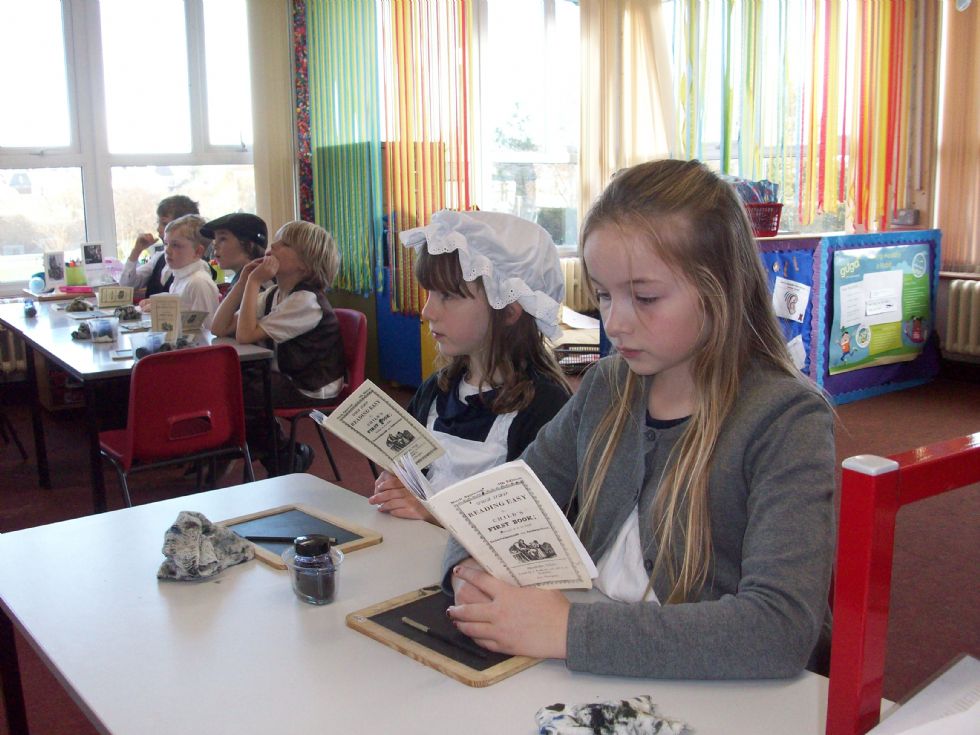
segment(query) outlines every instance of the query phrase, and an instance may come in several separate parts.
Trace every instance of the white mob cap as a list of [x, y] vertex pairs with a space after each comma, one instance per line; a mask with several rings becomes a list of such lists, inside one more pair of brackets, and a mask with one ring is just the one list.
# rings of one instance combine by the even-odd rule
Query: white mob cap
[[538, 328], [548, 337], [554, 339], [560, 335], [559, 312], [565, 289], [557, 249], [549, 233], [537, 224], [510, 214], [497, 212], [440, 210], [433, 215], [429, 225], [400, 232], [400, 239], [403, 245], [419, 249], [426, 244], [430, 255], [458, 251], [464, 281], [471, 282], [480, 276], [490, 305], [496, 310], [516, 301], [535, 318]]

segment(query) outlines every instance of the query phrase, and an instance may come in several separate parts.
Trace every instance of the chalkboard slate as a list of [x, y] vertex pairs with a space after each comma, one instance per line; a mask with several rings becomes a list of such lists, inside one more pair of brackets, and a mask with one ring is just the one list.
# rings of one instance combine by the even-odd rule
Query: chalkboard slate
[[[294, 538], [298, 536], [313, 534], [323, 534], [336, 539], [336, 547], [346, 554], [352, 551], [382, 542], [382, 536], [376, 532], [305, 506], [297, 504], [278, 507], [219, 522], [223, 526], [242, 536], [260, 536]], [[282, 552], [290, 546], [291, 542], [267, 541], [254, 541], [256, 556], [265, 562], [279, 569], [287, 569], [281, 558]]]
[[401, 618], [407, 617], [454, 641], [462, 642], [463, 646], [475, 646], [471, 640], [457, 631], [445, 614], [446, 608], [453, 603], [437, 585], [416, 590], [350, 614], [346, 618], [347, 625], [417, 660], [470, 686], [483, 687], [495, 683], [537, 663], [538, 659], [485, 651], [485, 659], [463, 648], [445, 642], [405, 624]]

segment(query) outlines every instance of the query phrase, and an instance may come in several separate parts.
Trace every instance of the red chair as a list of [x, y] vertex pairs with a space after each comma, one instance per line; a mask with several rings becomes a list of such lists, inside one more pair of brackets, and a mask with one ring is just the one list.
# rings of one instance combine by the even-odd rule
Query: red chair
[[[340, 393], [328, 403], [321, 406], [294, 408], [277, 408], [274, 412], [276, 417], [291, 421], [287, 457], [294, 457], [297, 426], [299, 419], [310, 418], [311, 411], [316, 410], [328, 415], [335, 409], [365, 381], [367, 342], [367, 318], [362, 312], [344, 308], [335, 308], [335, 313], [337, 317], [342, 340], [347, 374], [344, 387]], [[337, 465], [327, 442], [327, 438], [323, 428], [314, 421], [322, 445], [325, 451], [334, 474], [338, 482], [342, 479]], [[368, 460], [373, 476], [377, 479], [378, 473], [374, 463]]]
[[834, 625], [832, 642], [826, 735], [862, 735], [878, 724], [881, 702], [896, 515], [900, 507], [938, 494], [980, 482], [980, 432], [916, 449], [887, 458], [861, 454], [847, 459], [843, 463], [834, 602]]
[[[157, 353], [140, 359], [133, 369], [130, 387], [128, 422], [125, 429], [100, 432], [101, 453], [112, 463], [119, 477], [126, 506], [132, 506], [126, 477], [132, 472], [179, 463], [209, 459], [213, 462], [218, 457], [240, 456], [244, 458], [243, 482], [254, 480], [245, 429], [240, 365], [237, 353], [230, 344]], [[200, 487], [200, 468], [197, 481]]]

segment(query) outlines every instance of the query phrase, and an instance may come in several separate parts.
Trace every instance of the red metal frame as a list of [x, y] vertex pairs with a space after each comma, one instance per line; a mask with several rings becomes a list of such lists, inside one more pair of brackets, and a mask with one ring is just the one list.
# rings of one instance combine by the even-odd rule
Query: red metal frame
[[881, 701], [896, 515], [900, 507], [938, 494], [980, 482], [980, 437], [978, 433], [922, 447], [884, 459], [866, 455], [849, 458], [843, 465], [837, 559], [834, 595], [834, 620], [826, 730], [827, 735], [862, 735], [878, 723]]

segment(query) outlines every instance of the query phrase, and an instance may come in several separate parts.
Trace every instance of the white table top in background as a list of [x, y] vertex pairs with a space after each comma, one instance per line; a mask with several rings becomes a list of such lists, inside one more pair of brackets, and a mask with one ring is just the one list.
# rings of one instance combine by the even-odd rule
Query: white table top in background
[[[687, 721], [698, 735], [750, 733], [824, 735], [827, 679], [807, 672], [791, 680], [752, 682], [681, 682], [605, 677], [569, 672], [561, 662], [546, 661], [485, 689], [470, 688], [345, 626], [346, 614], [437, 581], [446, 533], [425, 523], [401, 520], [377, 512], [364, 498], [309, 475], [292, 475], [0, 535], [0, 604], [98, 728], [119, 735], [165, 733], [440, 733], [534, 733], [536, 709], [556, 702], [577, 703], [650, 694], [663, 714]], [[256, 560], [230, 569], [211, 581], [191, 583], [160, 582], [156, 579], [164, 533], [182, 510], [196, 510], [217, 521], [290, 503], [307, 504], [384, 534], [383, 543], [348, 554], [341, 569], [335, 603], [321, 607], [304, 604], [293, 595], [287, 575]]]
[[[37, 316], [29, 318], [23, 315], [23, 305], [18, 303], [0, 304], [0, 321], [30, 341], [33, 346], [79, 378], [87, 380], [117, 377], [129, 374], [136, 363], [134, 359], [117, 360], [112, 357], [112, 351], [131, 348], [131, 334], [120, 329], [118, 338], [112, 342], [93, 342], [89, 340], [74, 340], [70, 334], [84, 321], [70, 317], [59, 306], [64, 307], [64, 303], [56, 302], [36, 303]], [[228, 343], [235, 347], [242, 362], [271, 358], [271, 350], [256, 344], [240, 344], [233, 339], [215, 337], [208, 329], [187, 334], [199, 345]], [[121, 322], [122, 326], [137, 322]], [[111, 315], [112, 309], [103, 310]]]

